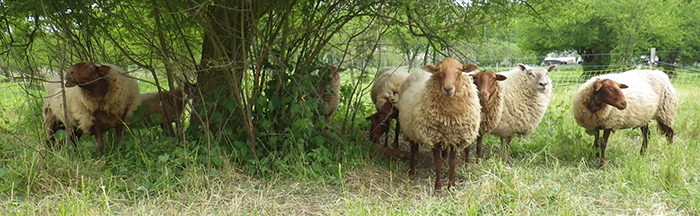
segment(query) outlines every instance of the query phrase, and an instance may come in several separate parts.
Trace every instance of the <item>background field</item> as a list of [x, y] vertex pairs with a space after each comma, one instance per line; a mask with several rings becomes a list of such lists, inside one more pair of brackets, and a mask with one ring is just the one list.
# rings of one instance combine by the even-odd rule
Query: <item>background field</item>
[[[0, 132], [0, 214], [5, 215], [129, 215], [374, 215], [595, 215], [599, 214], [648, 215], [700, 215], [700, 163], [698, 111], [700, 107], [697, 74], [689, 71], [679, 71], [672, 81], [680, 98], [678, 116], [673, 126], [676, 131], [675, 143], [668, 145], [663, 136], [653, 132], [646, 157], [638, 156], [641, 140], [639, 130], [623, 130], [612, 134], [607, 152], [608, 162], [606, 168], [598, 168], [591, 144], [593, 138], [576, 125], [570, 113], [570, 99], [578, 86], [580, 67], [561, 67], [551, 75], [555, 84], [550, 106], [535, 133], [529, 137], [516, 139], [511, 150], [513, 161], [502, 161], [495, 153], [499, 143], [495, 137], [486, 137], [485, 142], [487, 158], [477, 164], [458, 166], [456, 190], [441, 196], [434, 196], [432, 192], [434, 171], [432, 165], [421, 164], [414, 180], [407, 177], [408, 163], [404, 160], [372, 157], [362, 145], [368, 145], [365, 135], [369, 122], [358, 122], [354, 142], [334, 144], [348, 146], [341, 163], [327, 165], [335, 168], [331, 172], [318, 170], [308, 161], [279, 161], [295, 168], [268, 175], [253, 175], [230, 165], [234, 158], [231, 152], [224, 152], [212, 157], [203, 157], [198, 147], [184, 147], [176, 140], [160, 137], [158, 129], [134, 131], [127, 140], [114, 149], [108, 144], [107, 157], [98, 161], [94, 155], [94, 142], [90, 138], [82, 139], [74, 149], [46, 150], [40, 123], [41, 88], [24, 91], [19, 84], [6, 82], [1, 84]], [[337, 123], [342, 117], [340, 110], [333, 119]], [[142, 89], [154, 89], [142, 83]], [[68, 157], [68, 150], [76, 152]]]

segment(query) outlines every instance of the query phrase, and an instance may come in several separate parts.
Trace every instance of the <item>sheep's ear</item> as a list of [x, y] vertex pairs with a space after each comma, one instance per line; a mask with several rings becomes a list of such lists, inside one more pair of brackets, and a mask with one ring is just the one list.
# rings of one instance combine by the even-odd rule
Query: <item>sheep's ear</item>
[[527, 66], [523, 64], [518, 64], [518, 67], [523, 71], [527, 70]]
[[104, 65], [100, 66], [99, 67], [97, 70], [98, 75], [103, 76], [105, 76], [109, 74], [111, 70], [112, 69], [108, 66]]
[[475, 65], [471, 64], [463, 64], [463, 69], [462, 67], [463, 72], [470, 72], [478, 69], [479, 68]]
[[507, 79], [507, 77], [503, 75], [499, 74], [496, 74], [496, 80], [498, 81], [502, 81]]
[[548, 72], [552, 72], [556, 67], [556, 65], [552, 65], [550, 66], [549, 66], [547, 70]]
[[629, 87], [628, 86], [624, 84], [619, 84], [619, 88], [621, 89], [625, 89]]
[[603, 87], [602, 83], [600, 79], [595, 79], [597, 80], [593, 83], [594, 91], [598, 91]]
[[427, 72], [431, 73], [435, 73], [439, 71], [437, 67], [434, 65], [426, 65], [422, 67], [421, 68], [421, 69]]

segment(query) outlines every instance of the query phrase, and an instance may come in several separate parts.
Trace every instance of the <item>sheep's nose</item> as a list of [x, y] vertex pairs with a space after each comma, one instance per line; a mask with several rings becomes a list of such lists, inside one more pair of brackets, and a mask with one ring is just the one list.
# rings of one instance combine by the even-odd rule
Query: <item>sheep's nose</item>
[[623, 108], [626, 108], [627, 107], [627, 103], [626, 102], [622, 102], [621, 104]]
[[540, 86], [545, 87], [547, 86], [547, 83], [539, 83]]
[[453, 90], [453, 87], [451, 86], [446, 86], [448, 87], [444, 87], [444, 90], [447, 95], [450, 95], [452, 90]]

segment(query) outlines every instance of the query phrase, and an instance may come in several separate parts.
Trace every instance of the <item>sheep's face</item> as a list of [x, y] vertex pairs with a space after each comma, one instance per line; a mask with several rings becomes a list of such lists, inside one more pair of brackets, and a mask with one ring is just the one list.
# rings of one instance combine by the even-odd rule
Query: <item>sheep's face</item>
[[532, 86], [538, 90], [543, 91], [551, 89], [551, 81], [548, 76], [548, 73], [552, 71], [556, 68], [556, 64], [551, 66], [546, 69], [538, 68], [531, 68], [522, 64], [518, 64], [519, 68], [526, 74], [528, 82]]
[[462, 85], [461, 75], [463, 71], [472, 71], [477, 69], [477, 66], [470, 64], [466, 64], [462, 65], [458, 60], [451, 58], [445, 58], [440, 62], [436, 65], [427, 65], [422, 67], [422, 70], [429, 72], [440, 81], [442, 85], [442, 89], [446, 96], [453, 96], [456, 91], [458, 87]]
[[474, 74], [470, 74], [472, 77], [479, 93], [478, 94], [481, 104], [485, 104], [496, 91], [498, 87], [497, 82], [502, 81], [508, 79], [504, 76], [488, 70], [485, 70]]
[[615, 107], [619, 110], [625, 109], [627, 105], [626, 99], [621, 89], [629, 88], [628, 86], [609, 79], [602, 79], [596, 78], [593, 84], [594, 91], [593, 96], [595, 100]]
[[75, 64], [68, 68], [64, 79], [66, 80], [66, 87], [81, 86], [85, 85], [90, 84], [104, 76], [108, 75], [110, 71], [110, 66], [98, 66], [91, 62], [84, 62]]
[[371, 141], [376, 143], [379, 142], [381, 135], [389, 131], [389, 123], [392, 118], [396, 118], [399, 117], [394, 115], [398, 113], [391, 103], [385, 103], [381, 109], [377, 113], [373, 114], [366, 118], [366, 119], [371, 121], [371, 126], [369, 135]]

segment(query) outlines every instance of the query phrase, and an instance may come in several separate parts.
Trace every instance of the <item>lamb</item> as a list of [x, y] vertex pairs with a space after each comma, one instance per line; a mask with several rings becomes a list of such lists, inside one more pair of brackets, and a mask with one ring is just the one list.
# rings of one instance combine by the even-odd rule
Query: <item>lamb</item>
[[[188, 84], [183, 87], [178, 87], [171, 91], [153, 92], [143, 93], [139, 95], [141, 101], [141, 105], [146, 107], [144, 111], [139, 116], [140, 121], [136, 121], [137, 118], [132, 119], [131, 127], [139, 127], [142, 123], [145, 127], [156, 125], [160, 125], [166, 137], [173, 137], [171, 124], [180, 120], [187, 104], [191, 98], [194, 86]], [[151, 119], [155, 113], [161, 119]]]
[[[659, 130], [666, 136], [670, 144], [673, 140], [674, 132], [671, 126], [675, 117], [678, 100], [674, 88], [670, 82], [668, 77], [664, 72], [657, 70], [633, 70], [622, 73], [601, 75], [591, 78], [578, 89], [572, 100], [572, 110], [577, 124], [587, 130], [592, 130], [596, 132], [594, 143], [596, 149], [600, 143], [599, 161], [601, 168], [605, 163], [605, 151], [610, 133], [615, 130], [640, 127], [643, 137], [640, 155], [644, 155], [648, 144], [649, 122], [653, 119], [657, 120]], [[604, 130], [602, 142], [599, 142], [598, 130]]]
[[[479, 100], [481, 107], [481, 122], [479, 128], [479, 134], [476, 140], [477, 143], [476, 148], [477, 159], [482, 157], [482, 137], [487, 134], [496, 127], [500, 120], [502, 115], [503, 103], [503, 96], [499, 82], [507, 79], [506, 77], [488, 70], [484, 70], [476, 73], [470, 74], [474, 80], [474, 84], [477, 86]], [[470, 148], [465, 148], [465, 162], [469, 162], [469, 152]]]
[[[324, 80], [326, 76], [321, 76], [322, 78], [317, 90], [320, 94], [320, 98], [324, 101], [323, 112], [326, 122], [330, 122], [330, 118], [336, 111], [338, 107], [340, 100], [340, 79], [339, 72], [347, 70], [342, 68], [338, 68], [335, 66], [331, 65], [329, 66], [320, 68], [310, 74], [313, 76], [319, 76], [319, 71], [328, 71], [328, 79]], [[326, 91], [330, 86], [331, 92]]]
[[115, 143], [119, 142], [123, 128], [122, 122], [129, 120], [140, 103], [138, 85], [136, 81], [126, 76], [126, 72], [117, 66], [106, 64], [95, 64], [91, 62], [83, 62], [70, 66], [65, 76], [65, 105], [61, 89], [61, 76], [53, 77], [46, 87], [46, 96], [43, 107], [44, 128], [51, 141], [54, 141], [53, 135], [57, 130], [70, 127], [74, 133], [67, 136], [86, 134], [91, 134], [96, 137], [98, 157], [102, 157], [104, 144], [102, 138], [102, 132], [112, 128], [116, 128], [117, 136]]
[[545, 68], [532, 68], [526, 65], [520, 64], [515, 68], [500, 74], [509, 78], [501, 83], [501, 90], [504, 94], [503, 99], [503, 107], [501, 119], [496, 127], [489, 133], [501, 138], [501, 156], [505, 159], [509, 158], [509, 153], [508, 146], [513, 136], [517, 135], [522, 136], [527, 136], [534, 132], [545, 112], [549, 102], [549, 98], [552, 91], [551, 79], [547, 75], [556, 68], [556, 64]]
[[432, 150], [436, 171], [435, 194], [441, 194], [442, 185], [441, 180], [443, 159], [442, 152], [449, 153], [449, 182], [448, 189], [455, 185], [454, 172], [456, 164], [456, 152], [468, 146], [477, 137], [480, 123], [480, 106], [476, 88], [471, 77], [467, 75], [462, 75], [462, 71], [472, 71], [476, 69], [476, 65], [462, 64], [457, 60], [452, 58], [445, 58], [436, 65], [427, 65], [422, 67], [422, 71], [418, 71], [411, 73], [401, 86], [398, 103], [399, 117], [404, 135], [411, 147], [411, 168], [408, 175], [415, 176], [416, 156], [419, 144]]
[[[377, 72], [370, 93], [371, 98], [378, 112], [366, 118], [371, 121], [370, 139], [374, 142], [378, 142], [380, 136], [388, 132], [390, 123], [392, 119], [397, 119], [394, 143], [395, 147], [398, 148], [398, 132], [400, 127], [398, 121], [398, 110], [395, 108], [398, 102], [398, 96], [401, 85], [408, 75], [409, 75], [405, 68], [395, 68], [391, 69], [383, 69]], [[385, 147], [389, 144], [385, 141]]]

